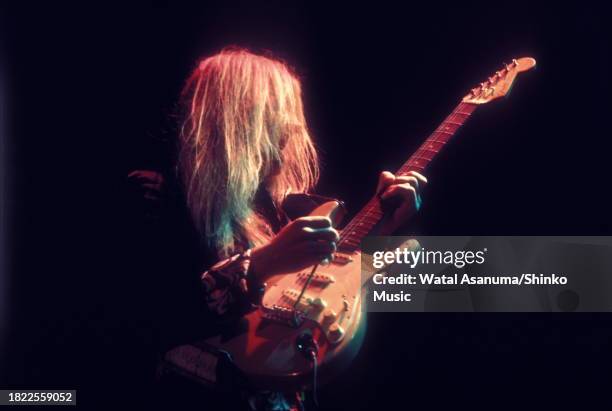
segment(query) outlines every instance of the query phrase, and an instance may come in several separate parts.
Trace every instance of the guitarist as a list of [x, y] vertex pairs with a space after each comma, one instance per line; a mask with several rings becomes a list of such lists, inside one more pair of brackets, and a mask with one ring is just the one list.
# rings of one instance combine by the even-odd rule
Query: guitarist
[[[197, 246], [197, 271], [192, 274], [199, 279], [202, 299], [209, 314], [216, 320], [237, 319], [259, 302], [267, 277], [273, 274], [306, 268], [331, 257], [335, 250], [338, 234], [327, 217], [302, 217], [322, 202], [322, 197], [310, 194], [319, 176], [318, 156], [304, 117], [299, 80], [283, 62], [239, 49], [227, 49], [216, 55], [202, 60], [187, 81], [181, 96], [181, 115], [176, 174], [182, 205], [187, 210]], [[399, 178], [388, 172], [382, 172], [376, 189], [382, 201], [391, 204], [388, 215], [379, 228], [379, 235], [391, 234], [418, 211], [421, 203], [420, 190], [427, 182], [424, 176], [416, 172]], [[303, 407], [300, 394], [258, 393], [248, 397], [252, 409], [298, 409]], [[157, 200], [162, 189], [162, 177], [156, 173], [142, 170], [130, 174], [131, 181], [138, 185], [147, 198]]]

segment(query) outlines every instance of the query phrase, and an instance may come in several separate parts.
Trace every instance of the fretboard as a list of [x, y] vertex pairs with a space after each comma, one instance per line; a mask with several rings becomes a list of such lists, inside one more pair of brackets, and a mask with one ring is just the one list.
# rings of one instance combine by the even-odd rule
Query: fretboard
[[[403, 165], [397, 170], [396, 175], [405, 175], [412, 171], [423, 172], [445, 145], [470, 116], [477, 106], [476, 104], [461, 102], [452, 112]], [[384, 215], [378, 195], [374, 196], [363, 208], [346, 226], [343, 230], [338, 243], [339, 250], [345, 252], [352, 252], [358, 250], [362, 239], [367, 236]]]

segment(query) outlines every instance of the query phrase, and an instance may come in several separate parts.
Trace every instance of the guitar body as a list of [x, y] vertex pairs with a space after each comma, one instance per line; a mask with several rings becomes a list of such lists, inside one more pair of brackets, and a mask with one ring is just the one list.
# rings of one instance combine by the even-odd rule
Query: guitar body
[[[252, 386], [263, 389], [280, 390], [293, 390], [308, 387], [313, 381], [313, 352], [315, 352], [319, 380], [326, 380], [338, 374], [354, 357], [361, 346], [365, 329], [365, 321], [362, 308], [363, 297], [360, 242], [384, 216], [379, 198], [375, 196], [366, 205], [345, 227], [339, 242], [339, 250], [353, 250], [345, 253], [337, 252], [330, 264], [316, 267], [311, 278], [312, 268], [274, 276], [268, 282], [261, 306], [243, 317], [232, 331], [203, 342], [178, 347], [166, 354], [165, 359], [174, 369], [187, 375], [216, 382], [219, 354], [231, 356], [231, 361], [246, 377]], [[534, 67], [536, 63], [533, 58], [523, 57], [512, 61], [467, 94], [450, 114], [398, 171], [395, 175], [406, 175], [413, 171], [422, 172], [478, 106], [507, 95], [517, 75]], [[336, 225], [341, 216], [341, 205], [333, 200], [317, 208], [311, 215], [329, 216]], [[201, 349], [203, 345], [213, 347], [214, 355]], [[298, 347], [316, 347], [310, 350]], [[374, 273], [364, 273], [366, 277]]]
[[[259, 389], [292, 390], [301, 389], [313, 384], [313, 361], [298, 348], [299, 338], [309, 334], [317, 347], [318, 382], [325, 381], [340, 373], [352, 360], [360, 348], [365, 332], [365, 322], [361, 307], [362, 299], [360, 252], [348, 254], [336, 253], [334, 260], [325, 266], [319, 264], [296, 309], [300, 317], [296, 323], [294, 305], [313, 267], [299, 271], [275, 275], [268, 280], [261, 306], [244, 316], [231, 331], [203, 342], [207, 345], [230, 354], [233, 363], [247, 378], [250, 385]], [[342, 216], [342, 210], [337, 201], [330, 201], [318, 207], [310, 215], [331, 217], [336, 224]], [[187, 346], [178, 347], [166, 354], [166, 361], [173, 362]]]

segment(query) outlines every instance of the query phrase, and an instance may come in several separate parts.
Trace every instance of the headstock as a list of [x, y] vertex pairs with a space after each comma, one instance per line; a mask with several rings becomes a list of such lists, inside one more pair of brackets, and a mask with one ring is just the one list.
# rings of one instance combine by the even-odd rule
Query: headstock
[[515, 59], [509, 64], [505, 64], [503, 68], [477, 87], [471, 90], [469, 94], [464, 97], [462, 101], [465, 103], [484, 104], [501, 97], [505, 96], [509, 91], [518, 73], [529, 70], [537, 65], [535, 59], [528, 57]]

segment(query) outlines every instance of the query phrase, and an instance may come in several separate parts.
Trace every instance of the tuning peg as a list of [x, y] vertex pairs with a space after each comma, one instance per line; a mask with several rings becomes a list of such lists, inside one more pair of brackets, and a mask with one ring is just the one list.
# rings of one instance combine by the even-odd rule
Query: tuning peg
[[492, 85], [496, 83], [498, 81], [498, 77], [494, 76], [493, 76], [488, 79], [488, 83]]
[[514, 67], [518, 67], [518, 61], [515, 59], [512, 60], [512, 64]]

